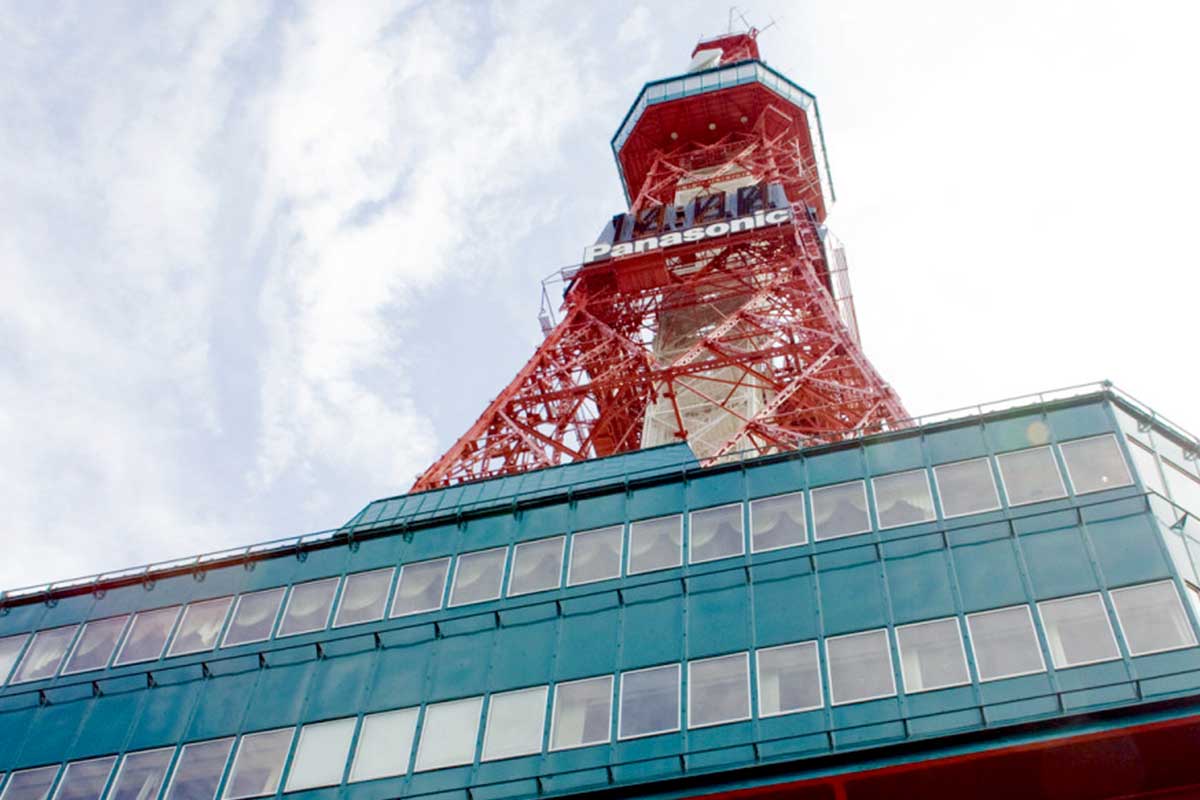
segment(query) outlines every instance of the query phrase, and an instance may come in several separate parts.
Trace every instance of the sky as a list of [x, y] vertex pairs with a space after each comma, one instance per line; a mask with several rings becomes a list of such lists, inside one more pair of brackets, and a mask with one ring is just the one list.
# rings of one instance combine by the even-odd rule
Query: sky
[[[0, 5], [0, 499], [5, 514], [0, 587], [9, 589], [333, 527], [375, 498], [401, 492], [474, 421], [537, 347], [540, 280], [578, 257], [610, 215], [625, 208], [608, 141], [644, 82], [684, 71], [697, 39], [727, 30], [730, 3], [722, 2], [283, 2], [17, 2]], [[755, 1], [740, 7], [759, 28], [763, 59], [818, 96], [838, 201], [828, 222], [847, 248], [864, 350], [915, 415], [1107, 378], [1190, 430], [1200, 430], [1200, 373], [1194, 366], [1195, 297], [1199, 296], [1200, 106], [1192, 100], [1200, 63], [1200, 6], [1175, 2]]]

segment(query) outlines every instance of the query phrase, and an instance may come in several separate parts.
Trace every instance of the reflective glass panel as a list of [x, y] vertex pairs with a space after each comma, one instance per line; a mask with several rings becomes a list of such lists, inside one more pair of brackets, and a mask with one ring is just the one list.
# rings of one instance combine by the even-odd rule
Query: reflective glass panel
[[980, 680], [985, 681], [1044, 671], [1045, 667], [1030, 613], [1027, 605], [973, 614], [967, 616], [971, 643]]
[[572, 538], [568, 574], [568, 585], [577, 585], [619, 577], [622, 554], [623, 526], [614, 526], [607, 528], [577, 533]]
[[459, 556], [455, 570], [455, 574], [450, 596], [449, 606], [457, 606], [494, 600], [500, 597], [507, 551], [506, 547], [471, 553]]
[[1196, 639], [1172, 582], [1163, 581], [1155, 583], [1114, 590], [1110, 592], [1122, 631], [1131, 654], [1140, 655], [1195, 645]]
[[863, 481], [854, 481], [848, 483], [818, 488], [811, 491], [814, 521], [814, 535], [817, 540], [828, 539], [870, 531], [870, 523], [867, 507], [865, 485]]
[[107, 757], [69, 763], [54, 795], [55, 800], [99, 800], [116, 760], [116, 755]]
[[905, 690], [910, 693], [936, 689], [968, 683], [969, 677], [958, 620], [953, 618], [896, 627], [896, 633]]
[[1142, 482], [1146, 489], [1156, 492], [1163, 496], [1168, 495], [1159, 469], [1157, 457], [1150, 447], [1129, 436], [1127, 438], [1131, 455]]
[[1119, 653], [1106, 611], [1098, 593], [1081, 596], [1041, 602], [1038, 607], [1053, 661], [1056, 667], [1062, 668], [1119, 658]]
[[560, 586], [565, 537], [561, 536], [547, 539], [517, 544], [514, 549], [512, 570], [509, 580], [508, 594], [511, 596], [555, 589]]
[[168, 652], [168, 656], [173, 656], [206, 651], [214, 648], [234, 598], [226, 597], [190, 604], [185, 607], [182, 619]]
[[621, 675], [618, 737], [625, 739], [678, 730], [680, 723], [680, 669], [678, 663], [646, 669], [626, 672]]
[[987, 459], [976, 459], [957, 463], [941, 465], [934, 468], [938, 492], [941, 500], [944, 516], [951, 517], [997, 509], [1000, 504], [992, 472]]
[[296, 584], [291, 589], [285, 610], [276, 635], [280, 637], [300, 634], [324, 629], [327, 625], [340, 578], [335, 577], [326, 579]]
[[414, 771], [430, 770], [473, 763], [482, 706], [482, 696], [427, 705]]
[[136, 614], [115, 661], [114, 665], [122, 665], [158, 659], [162, 654], [168, 639], [181, 610], [179, 605]]
[[222, 642], [223, 646], [231, 646], [267, 640], [274, 626], [285, 592], [284, 586], [259, 592], [241, 595], [237, 600], [232, 619]]
[[762, 498], [751, 501], [750, 506], [751, 534], [751, 552], [762, 552], [790, 546], [804, 544], [807, 540], [803, 493], [795, 493]]
[[758, 674], [758, 699], [760, 716], [770, 716], [818, 708], [823, 705], [818, 650], [816, 642], [806, 642], [759, 650], [756, 654]]
[[555, 686], [555, 694], [551, 736], [551, 749], [556, 750], [609, 742], [610, 738], [610, 728], [612, 689], [612, 675], [561, 684]]
[[628, 574], [633, 574], [675, 567], [682, 565], [682, 517], [677, 515], [637, 521], [631, 524]]
[[27, 633], [0, 638], [0, 687], [5, 683], [18, 659], [25, 643], [29, 637]]
[[124, 757], [113, 785], [108, 794], [106, 800], [155, 800], [158, 795], [174, 752], [173, 746], [154, 750], [131, 753]]
[[39, 631], [35, 634], [12, 678], [13, 683], [25, 682], [47, 678], [55, 675], [79, 626], [72, 625], [49, 630]]
[[85, 625], [63, 669], [64, 674], [100, 669], [106, 667], [117, 645], [120, 636], [128, 619], [128, 615], [89, 622]]
[[449, 557], [422, 562], [403, 565], [390, 614], [394, 617], [431, 611], [439, 609], [443, 599], [450, 561]]
[[836, 704], [857, 702], [894, 695], [896, 691], [886, 630], [877, 630], [826, 639], [827, 656], [830, 678], [832, 703]]
[[1102, 436], [1062, 443], [1060, 448], [1074, 492], [1081, 494], [1132, 484], [1132, 479], [1115, 437], [1110, 434]]
[[1200, 513], [1200, 480], [1186, 468], [1176, 464], [1169, 459], [1162, 458], [1163, 471], [1172, 501], [1177, 505], [1193, 513]]
[[178, 758], [164, 800], [212, 800], [215, 796], [233, 744], [233, 738], [184, 745]]
[[738, 653], [721, 657], [692, 661], [688, 665], [689, 700], [688, 713], [688, 727], [693, 728], [748, 719], [750, 714], [749, 659], [748, 653]]
[[349, 755], [357, 718], [341, 719], [305, 725], [301, 730], [295, 754], [292, 759], [285, 790], [286, 792], [340, 784]]
[[483, 749], [481, 760], [501, 759], [541, 752], [548, 687], [541, 686], [526, 689], [490, 695]]
[[406, 774], [408, 770], [414, 740], [419, 708], [408, 708], [398, 710], [366, 715], [360, 732], [349, 780], [353, 782]]
[[278, 788], [284, 765], [291, 744], [294, 728], [277, 730], [244, 735], [239, 743], [231, 774], [226, 784], [224, 795], [227, 800], [273, 795]]
[[1066, 492], [1053, 452], [1048, 446], [997, 455], [997, 459], [1009, 504], [1014, 506], [1064, 497]]
[[0, 800], [44, 800], [48, 797], [50, 788], [59, 770], [58, 764], [26, 770], [15, 771], [11, 774], [2, 794], [0, 794]]
[[876, 508], [880, 528], [889, 528], [929, 521], [935, 518], [932, 498], [927, 475], [924, 469], [879, 477], [873, 480]]
[[391, 585], [394, 570], [389, 568], [357, 573], [346, 576], [333, 627], [376, 621], [383, 617]]
[[740, 555], [744, 552], [744, 538], [742, 518], [743, 509], [741, 503], [691, 512], [689, 527], [689, 562], [696, 563]]

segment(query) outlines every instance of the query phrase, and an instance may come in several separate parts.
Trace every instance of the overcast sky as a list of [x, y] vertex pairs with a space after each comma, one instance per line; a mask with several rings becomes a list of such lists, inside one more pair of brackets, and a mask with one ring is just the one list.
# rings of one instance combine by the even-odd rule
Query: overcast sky
[[[540, 278], [574, 259], [622, 202], [608, 141], [643, 82], [683, 71], [697, 38], [725, 30], [729, 3], [561, 2], [109, 3], [8, 2], [0, 6], [0, 504], [5, 512], [0, 587], [9, 588], [340, 525], [372, 498], [400, 492], [470, 424], [537, 346]], [[777, 22], [759, 39], [764, 59], [818, 96], [839, 201], [829, 223], [847, 246], [865, 351], [916, 414], [1108, 377], [1191, 430], [1200, 430], [1195, 352], [1200, 114], [1195, 98], [1200, 7], [1182, 2], [779, 2], [744, 3], [752, 23]]]

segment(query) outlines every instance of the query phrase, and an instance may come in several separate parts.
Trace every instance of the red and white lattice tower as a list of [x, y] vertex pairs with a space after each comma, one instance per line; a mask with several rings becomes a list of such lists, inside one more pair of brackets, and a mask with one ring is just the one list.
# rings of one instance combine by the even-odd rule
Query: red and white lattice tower
[[472, 426], [413, 486], [422, 490], [686, 440], [702, 463], [716, 463], [742, 451], [768, 453], [895, 427], [908, 416], [898, 398], [870, 364], [860, 348], [841, 249], [822, 225], [833, 198], [814, 97], [759, 61], [755, 30], [700, 42], [686, 75], [646, 84], [612, 142], [630, 206], [628, 213], [615, 216], [577, 268], [567, 271], [561, 322], [550, 329], [538, 350]]

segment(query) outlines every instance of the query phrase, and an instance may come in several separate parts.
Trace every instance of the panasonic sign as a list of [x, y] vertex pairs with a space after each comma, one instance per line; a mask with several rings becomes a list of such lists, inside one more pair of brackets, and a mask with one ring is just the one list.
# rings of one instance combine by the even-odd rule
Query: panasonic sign
[[599, 242], [585, 248], [582, 264], [586, 264], [609, 258], [643, 253], [651, 250], [664, 249], [685, 243], [694, 243], [735, 233], [783, 224], [792, 220], [793, 211], [789, 208], [758, 212], [726, 221], [718, 221], [685, 229], [636, 239], [632, 241], [613, 244]]

